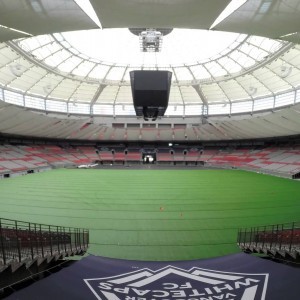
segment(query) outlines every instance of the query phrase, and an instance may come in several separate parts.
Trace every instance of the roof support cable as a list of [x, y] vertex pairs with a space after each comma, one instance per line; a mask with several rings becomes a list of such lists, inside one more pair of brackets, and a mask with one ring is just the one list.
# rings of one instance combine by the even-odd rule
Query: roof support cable
[[120, 84], [123, 82], [126, 72], [128, 68], [128, 67], [127, 65], [125, 69], [124, 67], [124, 71], [122, 75], [120, 83], [118, 87], [118, 89], [115, 95], [115, 97], [113, 103], [113, 117], [116, 118], [116, 114], [115, 109], [117, 99], [122, 85]]
[[178, 79], [177, 74], [174, 69], [174, 68], [170, 66], [170, 68], [171, 68], [176, 80], [177, 86], [179, 90], [180, 95], [183, 106], [183, 113], [182, 117], [184, 120], [185, 116], [185, 103], [183, 95], [181, 88], [179, 84], [179, 80]]
[[231, 100], [225, 91], [220, 85], [219, 82], [216, 82], [215, 78], [208, 68], [204, 65], [203, 66], [210, 75], [215, 82], [223, 93], [224, 95], [227, 99], [230, 104], [230, 116], [231, 114]]

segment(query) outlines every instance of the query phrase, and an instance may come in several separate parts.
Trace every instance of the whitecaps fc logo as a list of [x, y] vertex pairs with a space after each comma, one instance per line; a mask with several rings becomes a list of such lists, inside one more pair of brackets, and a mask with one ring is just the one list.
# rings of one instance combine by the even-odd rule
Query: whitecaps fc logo
[[268, 274], [250, 274], [232, 273], [203, 269], [196, 267], [186, 270], [171, 266], [168, 266], [161, 269], [153, 271], [148, 268], [112, 277], [83, 279], [98, 300], [169, 300], [173, 299], [182, 300], [254, 300], [264, 300], [267, 288]]

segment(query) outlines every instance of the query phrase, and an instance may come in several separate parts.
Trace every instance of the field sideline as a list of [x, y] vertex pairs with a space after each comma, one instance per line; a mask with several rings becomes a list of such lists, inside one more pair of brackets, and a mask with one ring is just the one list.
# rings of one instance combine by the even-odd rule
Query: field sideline
[[89, 253], [116, 258], [148, 260], [180, 260], [204, 258], [229, 254], [240, 251], [236, 246], [237, 228], [244, 227], [299, 221], [300, 211], [300, 182], [259, 174], [234, 170], [111, 170], [77, 169], [71, 170], [62, 169], [8, 179], [0, 180], [0, 198], [1, 212], [0, 217], [40, 223], [65, 226], [84, 227], [90, 229], [90, 246]]

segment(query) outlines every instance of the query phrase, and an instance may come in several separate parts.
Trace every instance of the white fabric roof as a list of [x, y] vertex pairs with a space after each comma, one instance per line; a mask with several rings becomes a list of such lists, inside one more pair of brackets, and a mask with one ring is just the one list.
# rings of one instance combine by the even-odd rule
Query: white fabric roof
[[[171, 1], [133, 0], [128, 1], [118, 0], [105, 1], [90, 0], [104, 29], [100, 38], [100, 46], [87, 45], [99, 49], [99, 56], [86, 52], [84, 48], [74, 42], [73, 34], [58, 32], [88, 29], [94, 29], [98, 27], [79, 6], [74, 0], [37, 0], [31, 1], [5, 0], [0, 3], [0, 45], [0, 96], [6, 112], [13, 111], [23, 118], [23, 109], [15, 110], [11, 108], [11, 104], [51, 113], [56, 112], [72, 115], [80, 114], [85, 120], [91, 117], [104, 116], [106, 123], [110, 125], [110, 119], [129, 117], [130, 121], [135, 115], [133, 107], [129, 78], [129, 71], [136, 69], [157, 69], [173, 71], [173, 77], [167, 118], [189, 123], [188, 118], [193, 122], [201, 122], [202, 116], [212, 118], [242, 114], [251, 114], [295, 105], [299, 102], [300, 62], [300, 46], [289, 42], [299, 42], [298, 24], [299, 4], [297, 0], [279, 1], [266, 1], [248, 0], [214, 28], [220, 31], [231, 31], [239, 34], [224, 33], [231, 42], [221, 42], [221, 37], [217, 32], [213, 33], [221, 46], [213, 45], [206, 56], [197, 55], [209, 42], [206, 36], [201, 37], [198, 29], [208, 29], [230, 1], [208, 0], [175, 0]], [[186, 33], [184, 37], [175, 39], [176, 29], [165, 38], [165, 52], [149, 55], [133, 52], [134, 47], [125, 36], [124, 32], [130, 35], [128, 30], [120, 31], [114, 37], [107, 35], [110, 40], [103, 37], [106, 33], [122, 27], [145, 28], [149, 27], [182, 28], [195, 28], [189, 42]], [[248, 125], [239, 127], [240, 119], [222, 124], [222, 128], [216, 123], [199, 127], [199, 137], [206, 126], [211, 131], [213, 127], [216, 134], [213, 138], [225, 138], [220, 134], [226, 124], [226, 135], [232, 139], [235, 133], [237, 138], [255, 137], [254, 129], [257, 137], [296, 134], [300, 133], [300, 126], [283, 125], [283, 129], [263, 126], [264, 133], [257, 128], [266, 123], [260, 121], [259, 117], [243, 123]], [[40, 135], [39, 131], [53, 133], [46, 124], [59, 128], [50, 121], [34, 114], [27, 118], [35, 124], [35, 130], [20, 126], [13, 126], [13, 133], [26, 134]], [[93, 137], [100, 138], [114, 139], [116, 134], [105, 129], [105, 134]], [[154, 134], [157, 139], [178, 134], [169, 129], [168, 133]], [[1, 132], [10, 132], [8, 124], [2, 122], [5, 126], [0, 128]], [[199, 139], [193, 135], [198, 130], [194, 128], [188, 135], [190, 139]], [[140, 134], [128, 133], [129, 139], [139, 139]], [[81, 124], [66, 119], [70, 127]], [[286, 124], [285, 117], [280, 117], [275, 120]], [[82, 36], [77, 36], [81, 44], [87, 43]], [[228, 126], [239, 128], [231, 133]], [[251, 131], [253, 121], [259, 125]], [[288, 116], [294, 118], [298, 114], [292, 113]], [[94, 42], [95, 38], [89, 37], [90, 42]], [[80, 138], [86, 138], [86, 135], [80, 134]], [[59, 137], [67, 137], [57, 133]], [[56, 124], [65, 124], [61, 121]], [[42, 119], [45, 125], [40, 123]]]

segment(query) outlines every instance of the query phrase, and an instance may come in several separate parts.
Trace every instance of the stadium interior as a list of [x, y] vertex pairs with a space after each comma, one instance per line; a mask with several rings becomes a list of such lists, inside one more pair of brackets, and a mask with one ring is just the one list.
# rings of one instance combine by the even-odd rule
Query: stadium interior
[[[253, 254], [263, 261], [282, 262], [299, 275], [300, 253], [300, 60], [299, 1], [255, 0], [157, 0], [1, 0], [0, 6], [0, 295], [9, 299], [34, 299], [24, 297], [27, 285], [63, 269], [67, 269], [92, 256], [122, 260], [149, 262], [175, 262], [224, 258], [242, 253]], [[157, 108], [141, 107], [138, 113], [134, 104], [131, 75], [135, 71], [167, 71], [171, 85], [166, 106], [158, 112]], [[284, 285], [273, 289], [274, 296], [249, 296], [260, 289], [245, 292], [241, 300], [283, 299]], [[85, 299], [103, 299], [150, 300], [162, 297], [142, 298], [115, 296], [93, 291], [92, 284], [86, 283], [92, 293]], [[33, 297], [48, 299], [52, 297], [37, 293]], [[62, 299], [83, 299], [69, 295]], [[190, 299], [225, 299], [222, 298], [195, 298]]]

